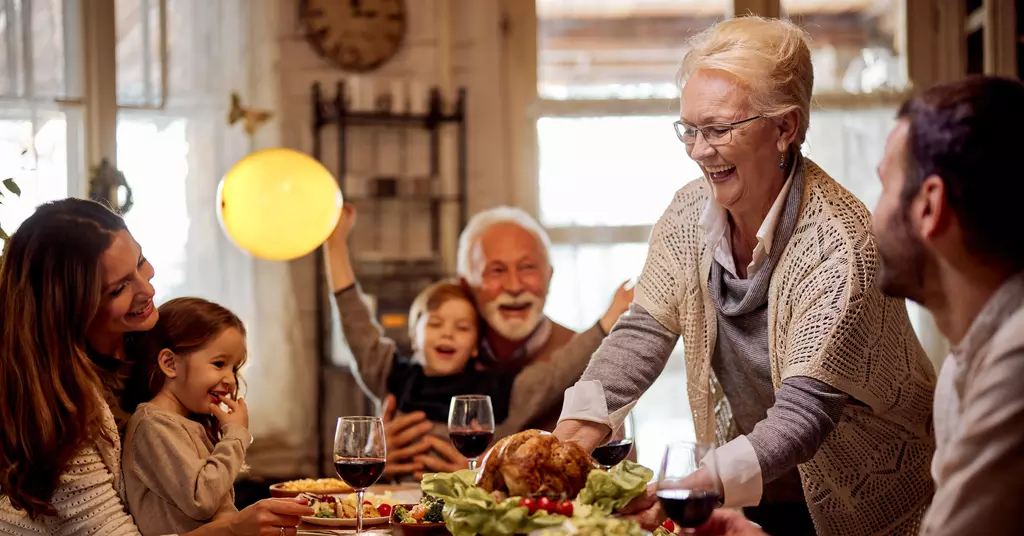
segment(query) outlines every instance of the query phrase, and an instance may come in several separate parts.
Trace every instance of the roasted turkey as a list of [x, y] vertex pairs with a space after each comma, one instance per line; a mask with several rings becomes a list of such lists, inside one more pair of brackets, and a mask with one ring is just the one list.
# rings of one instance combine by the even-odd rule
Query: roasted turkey
[[504, 492], [511, 496], [552, 495], [563, 495], [573, 499], [585, 486], [588, 474], [596, 467], [596, 462], [582, 447], [572, 442], [561, 442], [552, 434], [538, 430], [528, 430], [507, 437], [497, 442], [484, 458], [477, 479], [477, 485], [489, 492]]

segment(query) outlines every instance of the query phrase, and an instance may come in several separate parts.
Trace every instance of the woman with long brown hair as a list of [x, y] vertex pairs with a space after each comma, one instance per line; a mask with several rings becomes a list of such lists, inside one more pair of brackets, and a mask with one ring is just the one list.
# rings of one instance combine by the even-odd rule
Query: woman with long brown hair
[[[0, 532], [18, 534], [84, 534], [135, 535], [140, 533], [124, 508], [120, 467], [120, 438], [112, 409], [120, 410], [120, 398], [132, 364], [125, 359], [125, 336], [152, 328], [157, 319], [151, 284], [153, 270], [120, 217], [98, 203], [77, 199], [67, 199], [41, 205], [9, 240], [0, 267], [0, 435]], [[300, 516], [312, 514], [307, 507], [291, 502], [268, 500], [199, 528], [188, 535], [216, 534], [277, 535], [294, 534]]]

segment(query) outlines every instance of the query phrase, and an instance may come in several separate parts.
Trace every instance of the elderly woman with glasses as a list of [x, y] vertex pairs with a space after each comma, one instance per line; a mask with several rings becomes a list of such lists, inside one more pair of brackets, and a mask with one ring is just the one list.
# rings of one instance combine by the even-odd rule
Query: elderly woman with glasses
[[[690, 158], [700, 165], [704, 176], [680, 188], [652, 231], [646, 263], [636, 288], [636, 299], [594, 356], [581, 380], [567, 391], [557, 435], [592, 449], [602, 444], [662, 371], [679, 338], [683, 337], [688, 393], [697, 442], [718, 443], [717, 457], [701, 460], [716, 465], [724, 507], [744, 507], [746, 515], [773, 534], [914, 534], [933, 491], [929, 471], [934, 444], [930, 422], [934, 372], [911, 327], [903, 301], [885, 298], [875, 286], [877, 254], [867, 208], [800, 152], [808, 127], [813, 78], [810, 53], [803, 31], [788, 21], [741, 17], [716, 24], [693, 38], [680, 70], [681, 114], [674, 127]], [[650, 494], [631, 505], [648, 527], [664, 516]], [[705, 467], [689, 478], [694, 485], [714, 474]]]

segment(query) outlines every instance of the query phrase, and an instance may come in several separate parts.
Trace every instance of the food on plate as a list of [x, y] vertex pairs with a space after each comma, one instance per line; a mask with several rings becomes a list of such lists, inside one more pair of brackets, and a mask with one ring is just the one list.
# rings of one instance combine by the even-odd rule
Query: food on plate
[[578, 444], [571, 442], [562, 442], [552, 434], [538, 430], [528, 430], [507, 437], [497, 442], [483, 459], [477, 483], [479, 487], [489, 492], [501, 492], [520, 497], [533, 495], [575, 497], [586, 486], [588, 475], [598, 467], [592, 457]]
[[443, 512], [445, 504], [443, 499], [433, 497], [425, 493], [421, 499], [420, 503], [408, 509], [400, 505], [394, 508], [395, 519], [400, 523], [406, 524], [409, 523], [415, 524], [424, 523], [444, 523]]
[[584, 519], [573, 519], [557, 527], [549, 528], [535, 531], [529, 536], [566, 536], [570, 535], [579, 536], [640, 536], [648, 534], [639, 525], [634, 522], [612, 517], [593, 517]]
[[303, 479], [283, 482], [278, 485], [278, 488], [285, 491], [304, 492], [309, 492], [313, 493], [317, 492], [341, 490], [353, 490], [344, 481], [334, 478], [324, 478], [320, 479]]
[[[355, 519], [357, 515], [356, 504], [358, 498], [356, 494], [350, 494], [341, 498], [331, 495], [315, 495], [307, 497], [307, 505], [314, 510], [314, 517], [325, 518]], [[389, 495], [381, 496], [367, 493], [364, 497], [362, 508], [364, 519], [390, 516], [393, 508], [397, 503]]]
[[[654, 472], [636, 463], [625, 461], [606, 471], [595, 468], [589, 472], [582, 490], [572, 500], [565, 495], [509, 496], [505, 493], [490, 491], [478, 485], [478, 475], [471, 470], [424, 475], [421, 487], [424, 493], [445, 500], [443, 515], [447, 529], [455, 536], [507, 536], [511, 534], [524, 534], [539, 530], [561, 530], [568, 526], [572, 528], [567, 533], [575, 533], [577, 528], [596, 524], [601, 527], [600, 521], [643, 493]], [[630, 527], [623, 535], [643, 534], [635, 523], [623, 521]], [[588, 529], [588, 534], [603, 534], [603, 528]], [[608, 529], [608, 534], [620, 534], [615, 527]]]

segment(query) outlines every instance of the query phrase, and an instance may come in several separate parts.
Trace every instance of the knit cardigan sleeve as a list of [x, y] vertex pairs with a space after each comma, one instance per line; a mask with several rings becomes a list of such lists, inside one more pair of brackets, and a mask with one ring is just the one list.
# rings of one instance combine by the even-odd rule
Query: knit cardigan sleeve
[[109, 535], [114, 536], [141, 536], [130, 515], [126, 512], [120, 497], [114, 485], [114, 476], [104, 462], [96, 444], [90, 444], [70, 460], [51, 499], [51, 503], [56, 511], [56, 516], [45, 516], [36, 520], [30, 520], [24, 511], [15, 510], [6, 497], [0, 497], [0, 533], [23, 535], [43, 534], [57, 536]]

